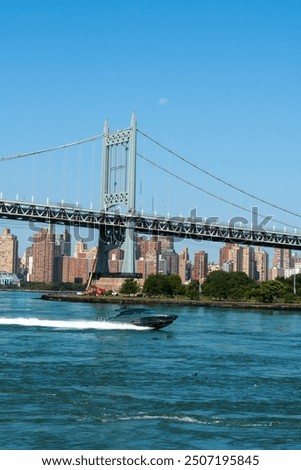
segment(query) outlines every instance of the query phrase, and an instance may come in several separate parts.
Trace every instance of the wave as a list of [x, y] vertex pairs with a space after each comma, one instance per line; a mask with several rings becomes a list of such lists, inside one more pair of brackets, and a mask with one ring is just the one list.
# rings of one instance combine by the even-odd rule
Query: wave
[[142, 420], [140, 421], [149, 420], [163, 420], [177, 422], [181, 422], [197, 424], [208, 424], [207, 421], [205, 422], [199, 419], [194, 418], [189, 416], [184, 416], [178, 415], [180, 416], [172, 415], [171, 416], [165, 415], [155, 415], [141, 414], [130, 416], [104, 416], [101, 420], [102, 422], [121, 421], [137, 421]]
[[187, 416], [178, 416], [158, 415], [136, 415], [138, 416], [126, 417], [120, 417], [119, 419], [120, 421], [135, 420], [163, 420], [179, 422], [194, 423], [203, 423], [203, 422], [197, 419]]
[[262, 428], [276, 426], [282, 424], [278, 421], [274, 422], [267, 421], [261, 422], [242, 422], [239, 418], [230, 420], [222, 420], [214, 419], [203, 417], [198, 417], [200, 418], [184, 415], [161, 415], [137, 414], [139, 415], [119, 416], [104, 416], [101, 420], [102, 422], [123, 421], [149, 421], [147, 420], [163, 421], [180, 422], [190, 424], [205, 425], [203, 426], [231, 427], [235, 426], [243, 428], [251, 428], [258, 427]]
[[89, 329], [98, 330], [147, 330], [150, 328], [137, 326], [135, 325], [118, 323], [106, 321], [102, 321], [72, 320], [68, 321], [62, 320], [55, 320], [32, 318], [19, 317], [15, 318], [0, 317], [0, 325], [16, 326], [31, 327], [39, 327], [61, 329], [74, 330], [72, 329], [81, 330], [91, 330]]

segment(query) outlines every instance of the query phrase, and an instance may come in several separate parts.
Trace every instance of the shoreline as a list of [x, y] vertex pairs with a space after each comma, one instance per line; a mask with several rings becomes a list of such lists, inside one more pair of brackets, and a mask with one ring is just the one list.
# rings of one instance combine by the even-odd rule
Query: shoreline
[[205, 307], [220, 308], [252, 309], [263, 310], [301, 311], [301, 304], [285, 303], [263, 303], [249, 302], [233, 301], [211, 300], [193, 300], [177, 298], [157, 298], [135, 297], [109, 297], [101, 296], [103, 297], [63, 294], [56, 294], [52, 293], [47, 294], [43, 293], [40, 299], [48, 301], [78, 302], [85, 303], [109, 304], [148, 305], [165, 305]]

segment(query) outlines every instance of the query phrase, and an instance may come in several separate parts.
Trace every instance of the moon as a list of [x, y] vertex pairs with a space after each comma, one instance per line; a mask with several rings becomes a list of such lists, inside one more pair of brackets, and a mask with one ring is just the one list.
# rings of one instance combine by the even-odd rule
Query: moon
[[164, 106], [168, 104], [168, 99], [165, 97], [161, 97], [159, 100], [159, 104], [160, 106]]

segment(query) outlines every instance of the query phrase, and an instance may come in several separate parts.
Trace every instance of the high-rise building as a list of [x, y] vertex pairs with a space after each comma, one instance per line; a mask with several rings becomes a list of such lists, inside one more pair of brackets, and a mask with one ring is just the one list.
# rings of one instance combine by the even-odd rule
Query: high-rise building
[[122, 272], [124, 257], [124, 250], [123, 250], [119, 248], [113, 248], [109, 253], [109, 262], [108, 260], [109, 266], [109, 271], [112, 273], [120, 273]]
[[158, 239], [158, 237], [151, 237], [151, 239], [147, 239], [142, 237], [138, 239], [138, 255], [137, 272], [141, 274], [144, 280], [151, 274], [157, 274], [159, 271], [159, 256], [161, 253], [161, 243]]
[[254, 248], [249, 246], [243, 246], [241, 249], [241, 272], [243, 272], [247, 274], [250, 278], [255, 279], [256, 277], [256, 265], [255, 261]]
[[89, 249], [86, 243], [85, 243], [81, 240], [75, 244], [74, 257], [76, 258], [80, 258], [89, 259], [94, 261], [96, 257], [97, 253], [98, 250], [96, 246], [93, 247]]
[[178, 255], [174, 249], [174, 241], [173, 237], [153, 236], [150, 238], [140, 237], [137, 241], [137, 272], [141, 274], [144, 280], [151, 274], [155, 274], [162, 273], [167, 274], [174, 273], [178, 274]]
[[159, 255], [159, 261], [160, 267], [159, 272], [166, 275], [173, 274], [178, 274], [179, 259], [179, 255], [177, 254], [173, 248], [168, 248], [162, 253], [164, 254]]
[[25, 258], [24, 266], [24, 270], [26, 273], [26, 279], [28, 282], [30, 281], [32, 277], [33, 261], [33, 248], [32, 246], [26, 248], [24, 256]]
[[192, 279], [199, 282], [201, 284], [204, 280], [208, 272], [208, 254], [204, 251], [199, 251], [195, 253], [194, 258], [194, 263], [192, 271]]
[[266, 251], [256, 247], [255, 249], [251, 246], [241, 246], [237, 244], [226, 243], [220, 250], [220, 268], [228, 272], [244, 272], [251, 278], [257, 280], [268, 280], [268, 255]]
[[5, 228], [0, 236], [0, 271], [10, 273], [17, 273], [18, 269], [18, 241], [16, 236], [11, 233], [10, 229]]
[[225, 261], [221, 267], [222, 270], [229, 273], [232, 272], [233, 272], [233, 262], [231, 261], [226, 261], [226, 263]]
[[39, 233], [35, 233], [33, 238], [32, 253], [33, 262], [32, 267], [32, 273], [30, 279], [31, 282], [41, 282], [50, 283], [54, 281], [55, 277], [55, 234], [51, 226], [49, 230], [44, 228], [43, 227]]
[[284, 275], [284, 270], [292, 269], [293, 265], [292, 253], [290, 249], [276, 248], [275, 247], [272, 261], [272, 265], [270, 277], [271, 279], [275, 279], [277, 277], [283, 277]]
[[188, 247], [185, 247], [179, 255], [179, 261], [178, 273], [180, 277], [183, 284], [190, 279], [191, 275], [191, 265], [189, 259], [189, 254]]
[[97, 247], [93, 247], [89, 250], [87, 246], [82, 240], [75, 244], [74, 257], [67, 256], [63, 256], [62, 261], [62, 282], [76, 282], [85, 284], [89, 278], [89, 274], [93, 271], [95, 261], [97, 254]]
[[272, 260], [272, 268], [282, 269], [283, 267], [283, 250], [280, 248], [275, 248]]
[[57, 238], [56, 244], [59, 248], [58, 252], [57, 253], [58, 257], [60, 255], [71, 256], [71, 236], [70, 234], [66, 229], [63, 234], [60, 234], [58, 240]]
[[223, 269], [223, 266], [228, 266], [230, 262], [231, 263], [233, 272], [237, 272], [242, 271], [242, 249], [238, 244], [230, 243], [226, 243], [220, 250], [220, 268]]
[[272, 262], [272, 267], [275, 267], [281, 269], [288, 269], [293, 267], [292, 254], [291, 249], [275, 248], [273, 257]]
[[68, 282], [72, 283], [76, 282], [81, 284], [85, 284], [87, 282], [89, 274], [89, 260], [85, 258], [78, 258], [72, 257], [64, 256], [61, 258], [62, 264], [61, 268], [62, 272], [61, 278], [62, 282]]
[[268, 253], [264, 250], [259, 247], [256, 247], [254, 251], [255, 260], [256, 266], [256, 280], [263, 281], [267, 281], [268, 279]]
[[74, 256], [75, 258], [79, 258], [81, 254], [82, 253], [87, 251], [88, 250], [87, 246], [88, 245], [84, 243], [82, 239], [75, 244], [74, 252]]
[[157, 236], [159, 243], [160, 241], [161, 254], [164, 254], [166, 251], [175, 249], [174, 248], [174, 237], [170, 236], [162, 237], [164, 236], [159, 236], [158, 238]]

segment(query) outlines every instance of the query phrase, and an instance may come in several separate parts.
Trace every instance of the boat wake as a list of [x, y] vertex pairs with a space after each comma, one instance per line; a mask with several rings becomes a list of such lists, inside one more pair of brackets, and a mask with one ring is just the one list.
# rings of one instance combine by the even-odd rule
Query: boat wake
[[17, 318], [10, 318], [0, 317], [0, 325], [31, 327], [39, 327], [60, 329], [71, 330], [92, 330], [90, 329], [97, 330], [147, 330], [150, 328], [138, 326], [130, 324], [125, 324], [113, 322], [105, 321], [96, 321], [78, 320], [74, 321], [72, 320], [68, 321], [62, 320], [51, 320], [45, 319], [45, 320], [32, 317], [32, 318], [19, 317]]

